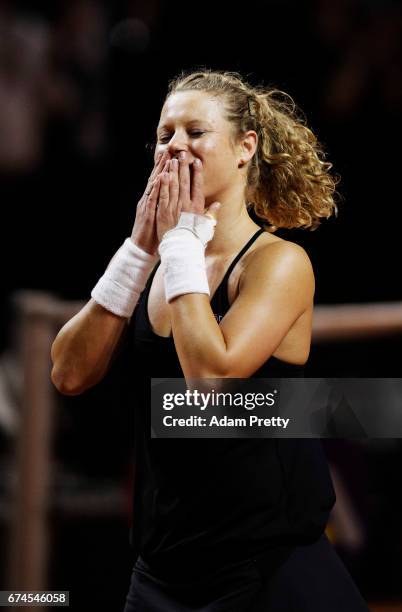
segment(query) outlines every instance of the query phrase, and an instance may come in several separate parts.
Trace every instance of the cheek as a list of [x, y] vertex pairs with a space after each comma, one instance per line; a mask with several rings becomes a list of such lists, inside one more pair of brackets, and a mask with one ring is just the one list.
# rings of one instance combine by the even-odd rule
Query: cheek
[[204, 195], [207, 196], [214, 193], [216, 190], [221, 188], [223, 182], [225, 182], [224, 175], [225, 177], [225, 170], [217, 163], [216, 159], [210, 159], [206, 158], [203, 164], [204, 168], [203, 172], [204, 190]]
[[212, 158], [216, 157], [218, 149], [217, 144], [212, 141], [205, 140], [204, 142], [199, 141], [197, 149], [207, 158]]
[[206, 164], [210, 165], [211, 168], [217, 172], [219, 167], [220, 171], [224, 168], [228, 169], [233, 161], [233, 153], [229, 148], [227, 144], [213, 139], [207, 139], [203, 142], [199, 142], [199, 152]]
[[203, 162], [205, 170], [205, 174], [211, 179], [215, 181], [220, 181], [232, 172], [232, 159], [228, 154], [228, 152], [216, 147], [210, 147], [209, 149], [203, 152]]
[[215, 144], [211, 143], [199, 143], [199, 145], [194, 152], [202, 161], [204, 169], [204, 180], [208, 178], [214, 180], [219, 174], [221, 170], [222, 162], [222, 154], [219, 149]]

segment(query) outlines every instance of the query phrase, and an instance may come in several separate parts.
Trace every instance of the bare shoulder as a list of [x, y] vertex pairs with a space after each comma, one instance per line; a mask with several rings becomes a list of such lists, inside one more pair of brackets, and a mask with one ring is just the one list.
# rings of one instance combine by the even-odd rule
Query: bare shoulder
[[310, 259], [304, 248], [295, 243], [267, 233], [264, 237], [265, 241], [261, 242], [251, 253], [247, 261], [247, 266], [252, 266], [264, 262], [268, 265], [278, 263], [286, 260], [289, 264], [297, 262], [299, 265], [308, 267], [312, 272], [312, 267]]
[[304, 248], [295, 243], [267, 233], [265, 240], [261, 240], [260, 244], [250, 252], [245, 260], [240, 280], [240, 288], [250, 284], [257, 285], [262, 289], [261, 283], [272, 285], [273, 283], [285, 285], [291, 283], [299, 287], [304, 287], [307, 293], [314, 294], [315, 282], [313, 269], [310, 258]]

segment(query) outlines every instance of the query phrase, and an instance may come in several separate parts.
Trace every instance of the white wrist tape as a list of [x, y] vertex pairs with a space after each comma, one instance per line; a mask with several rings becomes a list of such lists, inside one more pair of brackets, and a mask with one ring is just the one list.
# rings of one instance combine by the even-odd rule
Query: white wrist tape
[[141, 293], [145, 286], [151, 271], [158, 259], [157, 255], [148, 254], [136, 245], [130, 238], [126, 238], [105, 272], [91, 292], [91, 297], [106, 309], [117, 315], [128, 318], [132, 315]]
[[176, 227], [166, 232], [159, 246], [159, 251], [163, 268], [166, 301], [169, 302], [177, 296], [190, 293], [201, 293], [210, 295], [205, 262], [205, 248], [207, 244], [213, 237], [216, 220], [203, 215], [187, 212], [182, 212]]

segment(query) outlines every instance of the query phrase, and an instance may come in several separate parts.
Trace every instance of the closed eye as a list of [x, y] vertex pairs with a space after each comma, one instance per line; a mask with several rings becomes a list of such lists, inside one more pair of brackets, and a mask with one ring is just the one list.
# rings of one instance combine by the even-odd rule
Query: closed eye
[[[199, 137], [201, 136], [206, 132], [202, 131], [192, 131], [191, 130], [190, 135], [194, 137]], [[170, 135], [164, 135], [160, 137], [159, 140], [162, 143], [167, 142], [171, 137]]]

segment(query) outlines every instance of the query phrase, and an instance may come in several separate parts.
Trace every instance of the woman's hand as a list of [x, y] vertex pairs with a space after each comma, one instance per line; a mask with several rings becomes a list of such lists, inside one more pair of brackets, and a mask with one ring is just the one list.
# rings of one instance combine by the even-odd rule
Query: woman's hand
[[138, 247], [150, 254], [156, 254], [158, 245], [158, 238], [156, 230], [155, 217], [160, 187], [160, 181], [161, 173], [169, 168], [168, 164], [170, 156], [170, 152], [166, 151], [159, 155], [156, 161], [147, 183], [145, 190], [137, 206], [136, 216], [131, 236], [131, 238]]
[[181, 212], [190, 212], [215, 218], [220, 204], [215, 202], [205, 210], [204, 184], [202, 163], [200, 159], [195, 159], [192, 165], [193, 174], [191, 179], [190, 165], [184, 154], [179, 160], [173, 159], [168, 162], [168, 168], [163, 170], [160, 176], [160, 187], [158, 197], [158, 205], [156, 213], [157, 236], [160, 243], [165, 233], [177, 225]]

